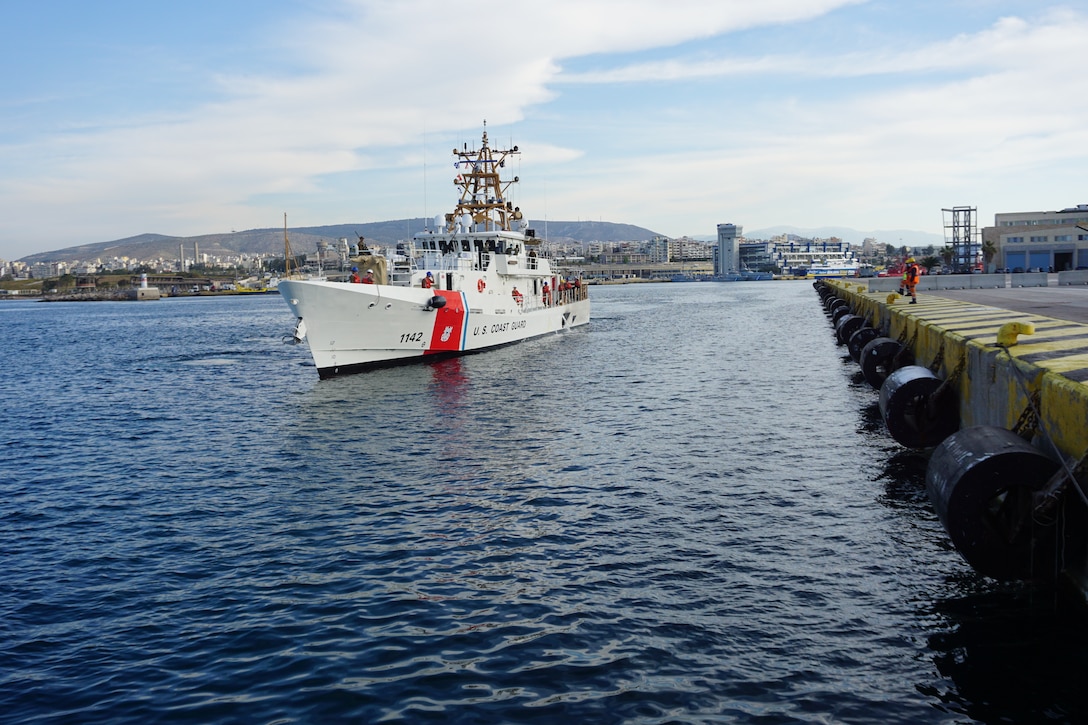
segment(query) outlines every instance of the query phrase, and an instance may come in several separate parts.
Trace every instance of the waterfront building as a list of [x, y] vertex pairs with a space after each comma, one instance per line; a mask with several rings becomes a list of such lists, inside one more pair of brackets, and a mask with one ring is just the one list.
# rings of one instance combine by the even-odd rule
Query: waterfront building
[[996, 247], [997, 251], [991, 266], [1000, 269], [1007, 268], [1012, 271], [1039, 270], [1063, 271], [1088, 266], [1088, 203], [1056, 211], [1047, 211], [1004, 213], [995, 214], [995, 226], [982, 229], [983, 243], [990, 242]]
[[740, 240], [744, 227], [729, 223], [717, 224], [717, 245], [714, 257], [714, 275], [719, 276], [738, 272], [740, 268]]
[[740, 269], [754, 271], [771, 271], [777, 266], [774, 257], [774, 243], [760, 240], [755, 241], [745, 241], [741, 243], [739, 249]]
[[803, 239], [790, 236], [787, 240], [776, 242], [772, 254], [775, 266], [779, 267], [783, 273], [797, 276], [820, 277], [829, 276], [834, 277], [853, 276], [858, 272], [859, 262], [850, 244], [839, 238], [835, 237], [824, 239]]
[[718, 228], [719, 242], [715, 259], [715, 275], [721, 275], [743, 271], [777, 271], [784, 275], [819, 277], [828, 276], [853, 276], [858, 272], [859, 262], [850, 244], [836, 237], [825, 239], [806, 239], [791, 235], [776, 238], [769, 241], [739, 241], [741, 227], [730, 224], [720, 224]]

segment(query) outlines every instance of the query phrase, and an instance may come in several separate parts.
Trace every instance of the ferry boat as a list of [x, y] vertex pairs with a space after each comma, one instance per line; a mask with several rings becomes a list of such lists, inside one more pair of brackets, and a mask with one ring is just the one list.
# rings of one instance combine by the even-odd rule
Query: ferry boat
[[537, 251], [540, 243], [520, 209], [505, 199], [507, 189], [520, 178], [503, 180], [500, 175], [520, 149], [490, 149], [485, 122], [480, 149], [453, 149], [459, 198], [453, 212], [435, 218], [435, 228], [413, 236], [414, 248], [420, 252], [418, 259], [394, 258], [392, 266], [381, 255], [367, 254], [352, 259], [375, 282], [363, 283], [317, 280], [281, 279], [277, 288], [297, 318], [293, 342], [306, 340], [321, 379], [380, 367], [477, 352], [584, 325], [591, 319], [587, 286], [581, 279], [567, 278]]
[[853, 260], [836, 260], [834, 261], [814, 264], [808, 267], [806, 274], [808, 279], [818, 279], [835, 278], [854, 277], [858, 276], [859, 268], [859, 264]]

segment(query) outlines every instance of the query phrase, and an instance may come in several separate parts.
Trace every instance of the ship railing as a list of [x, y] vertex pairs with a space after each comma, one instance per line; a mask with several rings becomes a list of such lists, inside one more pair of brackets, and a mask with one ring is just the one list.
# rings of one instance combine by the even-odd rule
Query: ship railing
[[436, 272], [451, 271], [457, 268], [451, 262], [451, 258], [447, 255], [428, 252], [423, 257], [418, 267], [419, 269]]
[[401, 257], [402, 258], [394, 258], [390, 270], [390, 284], [397, 286], [410, 286], [413, 274], [417, 271], [413, 259]]
[[557, 304], [563, 305], [585, 300], [588, 294], [588, 287], [584, 282], [580, 282], [571, 287], [566, 289], [560, 288], [556, 294], [556, 300]]
[[[583, 300], [588, 299], [588, 285], [583, 282], [579, 282], [573, 287], [566, 289], [561, 288], [557, 290], [550, 289], [547, 293], [541, 293], [538, 300], [534, 300], [534, 308], [539, 308], [561, 306]], [[523, 306], [523, 309], [528, 310], [528, 307]]]
[[488, 255], [482, 255], [480, 266], [477, 266], [477, 255], [472, 252], [443, 253], [433, 252], [427, 252], [420, 259], [416, 265], [416, 270], [420, 269], [437, 272], [456, 271], [474, 271], [478, 269], [486, 269], [489, 261]]

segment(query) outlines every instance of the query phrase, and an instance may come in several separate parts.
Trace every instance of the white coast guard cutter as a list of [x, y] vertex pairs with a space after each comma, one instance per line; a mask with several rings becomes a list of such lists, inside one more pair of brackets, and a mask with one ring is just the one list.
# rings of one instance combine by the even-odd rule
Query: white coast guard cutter
[[[454, 181], [461, 194], [454, 212], [436, 219], [436, 230], [415, 235], [414, 244], [423, 253], [418, 264], [405, 275], [388, 274], [383, 260], [360, 258], [357, 263], [374, 267], [380, 276], [377, 284], [305, 280], [282, 280], [277, 287], [297, 318], [294, 341], [306, 339], [321, 378], [425, 359], [475, 352], [586, 324], [590, 318], [590, 302], [583, 281], [566, 281], [536, 250], [538, 242], [521, 211], [503, 198], [507, 188], [519, 178], [504, 181], [499, 177], [508, 157], [519, 153], [518, 149], [491, 150], [485, 127], [480, 150], [454, 149], [458, 174]], [[423, 286], [429, 272], [434, 285], [430, 289]]]

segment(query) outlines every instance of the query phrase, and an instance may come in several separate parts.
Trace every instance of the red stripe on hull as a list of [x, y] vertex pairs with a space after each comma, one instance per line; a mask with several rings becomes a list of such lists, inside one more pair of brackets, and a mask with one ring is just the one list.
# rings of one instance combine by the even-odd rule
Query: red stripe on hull
[[460, 351], [462, 346], [462, 336], [465, 325], [466, 311], [463, 298], [460, 292], [448, 290], [434, 290], [435, 294], [446, 298], [446, 304], [442, 307], [437, 309], [429, 347], [425, 354], [444, 352]]

